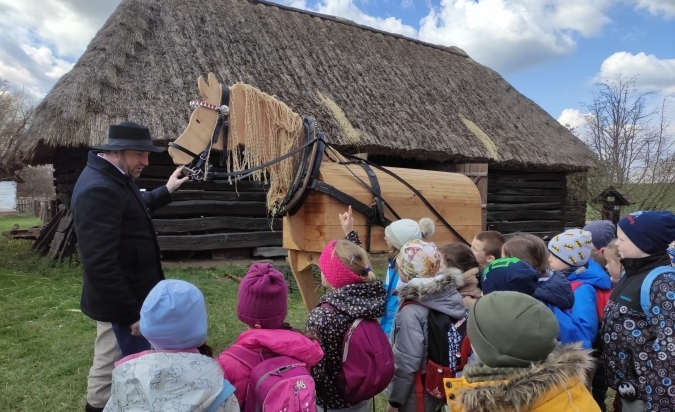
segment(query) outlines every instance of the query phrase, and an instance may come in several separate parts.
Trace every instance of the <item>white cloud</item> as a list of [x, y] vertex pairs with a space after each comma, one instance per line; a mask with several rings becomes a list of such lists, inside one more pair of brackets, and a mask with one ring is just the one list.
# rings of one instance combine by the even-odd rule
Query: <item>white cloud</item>
[[564, 126], [569, 126], [574, 129], [578, 129], [585, 124], [585, 117], [588, 114], [583, 114], [577, 109], [568, 108], [563, 110], [558, 118], [558, 122]]
[[602, 62], [599, 73], [595, 76], [595, 80], [601, 82], [610, 81], [620, 75], [623, 79], [628, 79], [632, 77], [636, 77], [636, 86], [642, 91], [656, 91], [668, 93], [675, 92], [675, 59], [660, 59], [652, 54], [648, 55], [642, 52], [635, 55], [628, 52], [622, 51], [613, 54]]
[[633, 0], [637, 9], [645, 9], [651, 14], [667, 18], [671, 18], [675, 17], [675, 1], [671, 0]]
[[604, 13], [614, 0], [442, 0], [439, 9], [432, 9], [426, 17], [422, 19], [419, 35], [420, 40], [451, 46], [455, 45], [461, 47], [474, 59], [499, 71], [515, 71], [550, 59], [554, 57], [572, 53], [576, 48], [576, 40], [578, 36], [589, 37], [599, 34], [610, 20]]
[[393, 17], [387, 17], [385, 18], [372, 16], [367, 14], [362, 11], [355, 5], [353, 0], [323, 0], [313, 10], [324, 14], [342, 17], [360, 24], [378, 29], [387, 32], [394, 33], [413, 38], [417, 37], [417, 33], [416, 29], [403, 23], [400, 19]]
[[41, 0], [38, 5], [34, 2], [21, 2], [13, 0], [0, 0], [0, 30], [3, 34], [3, 40], [0, 44], [0, 78], [8, 80], [15, 88], [26, 90], [35, 96], [41, 98], [57, 79], [70, 69], [75, 61], [84, 51], [88, 43], [116, 7], [120, 0], [99, 1], [79, 0]]

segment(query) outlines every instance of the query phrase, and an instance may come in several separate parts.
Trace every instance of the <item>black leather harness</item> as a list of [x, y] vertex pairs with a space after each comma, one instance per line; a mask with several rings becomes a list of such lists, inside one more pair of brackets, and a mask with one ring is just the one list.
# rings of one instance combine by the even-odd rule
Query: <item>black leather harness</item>
[[[318, 179], [321, 162], [327, 146], [324, 133], [316, 131], [316, 120], [312, 117], [303, 117], [303, 126], [305, 133], [305, 143], [289, 153], [253, 168], [235, 172], [212, 172], [207, 161], [213, 146], [218, 140], [221, 129], [225, 126], [224, 135], [224, 148], [223, 153], [227, 153], [227, 140], [229, 123], [227, 114], [219, 113], [218, 120], [211, 139], [204, 151], [199, 155], [171, 141], [169, 145], [193, 157], [193, 161], [188, 167], [199, 171], [204, 166], [204, 180], [211, 180], [215, 183], [230, 183], [245, 178], [255, 171], [263, 169], [298, 153], [302, 152], [300, 164], [293, 183], [289, 189], [286, 196], [278, 206], [274, 218], [287, 214], [292, 215], [298, 212], [311, 190], [326, 194], [345, 204], [350, 205], [352, 209], [366, 217], [368, 223], [365, 248], [370, 251], [370, 234], [372, 225], [387, 227], [392, 221], [385, 216], [385, 206], [397, 220], [401, 218], [392, 207], [382, 196], [379, 182], [373, 168], [390, 175], [410, 189], [455, 236], [466, 244], [468, 243], [435, 209], [420, 192], [394, 173], [365, 159], [350, 155], [343, 155], [350, 160], [342, 163], [361, 185], [373, 194], [373, 202], [368, 205], [329, 184]], [[368, 184], [349, 168], [350, 165], [358, 165], [364, 169], [369, 180]], [[229, 103], [229, 88], [222, 87], [221, 106]]]

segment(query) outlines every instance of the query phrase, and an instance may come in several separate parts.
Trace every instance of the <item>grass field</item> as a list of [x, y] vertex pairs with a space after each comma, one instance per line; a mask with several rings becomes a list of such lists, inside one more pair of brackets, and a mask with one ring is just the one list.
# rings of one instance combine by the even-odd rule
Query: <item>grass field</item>
[[[87, 372], [91, 364], [96, 331], [95, 322], [81, 313], [79, 307], [81, 288], [81, 266], [68, 262], [55, 263], [39, 256], [31, 250], [31, 242], [14, 240], [0, 236], [0, 372], [0, 412], [19, 411], [83, 411], [85, 401]], [[209, 323], [208, 342], [217, 352], [229, 345], [244, 328], [236, 317], [236, 298], [237, 284], [224, 276], [226, 273], [241, 276], [246, 272], [247, 265], [215, 265], [210, 261], [208, 269], [173, 263], [164, 265], [167, 278], [178, 278], [191, 282], [200, 288], [205, 295]], [[307, 315], [298, 291], [289, 294], [289, 313], [287, 319], [293, 326], [303, 329]], [[33, 217], [0, 215], [0, 232], [8, 230], [17, 222], [24, 229], [40, 223]], [[376, 397], [376, 411], [383, 412], [387, 403], [382, 395]], [[381, 275], [384, 261], [372, 264]]]
[[[96, 331], [95, 322], [80, 312], [79, 306], [82, 283], [80, 265], [68, 262], [55, 263], [39, 256], [31, 250], [31, 242], [15, 240], [0, 236], [0, 342], [0, 411], [84, 411], [87, 372], [91, 364]], [[236, 301], [237, 283], [225, 277], [225, 273], [240, 276], [245, 274], [248, 265], [214, 265], [211, 261], [208, 268], [190, 267], [184, 263], [178, 264], [172, 262], [164, 267], [167, 278], [179, 278], [195, 284], [204, 293], [209, 321], [208, 342], [217, 352], [229, 345], [245, 327], [236, 318]], [[289, 313], [287, 319], [294, 327], [304, 328], [307, 316], [299, 293], [296, 289], [289, 296]], [[24, 229], [41, 223], [37, 218], [22, 216], [0, 216], [0, 232], [8, 230], [17, 222]], [[378, 411], [384, 411], [385, 400], [379, 396], [377, 403]]]

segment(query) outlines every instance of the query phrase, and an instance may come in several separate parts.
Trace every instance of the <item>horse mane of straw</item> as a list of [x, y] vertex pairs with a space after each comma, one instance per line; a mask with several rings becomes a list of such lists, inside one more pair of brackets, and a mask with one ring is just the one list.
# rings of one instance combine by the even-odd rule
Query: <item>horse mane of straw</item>
[[[228, 171], [238, 171], [255, 167], [279, 157], [293, 150], [302, 143], [302, 119], [286, 105], [275, 98], [249, 85], [241, 83], [237, 83], [230, 87], [230, 142], [244, 142], [243, 146], [227, 144], [231, 148], [232, 156], [228, 156], [227, 167]], [[267, 193], [267, 207], [270, 212], [275, 213], [278, 205], [285, 197], [289, 188], [293, 181], [298, 165], [297, 156], [292, 156], [266, 168], [269, 173], [269, 179], [270, 187]], [[238, 136], [238, 129], [235, 122], [238, 117], [236, 112], [241, 109], [245, 111], [243, 118], [245, 122], [243, 136]], [[268, 183], [268, 176], [264, 169], [253, 173], [253, 180]], [[234, 101], [243, 95], [246, 101], [243, 105]]]

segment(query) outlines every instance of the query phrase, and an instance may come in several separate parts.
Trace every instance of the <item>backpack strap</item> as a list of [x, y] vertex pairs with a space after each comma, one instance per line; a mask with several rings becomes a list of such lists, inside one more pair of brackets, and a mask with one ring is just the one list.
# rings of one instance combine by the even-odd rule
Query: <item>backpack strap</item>
[[238, 361], [244, 365], [250, 370], [254, 367], [247, 361], [243, 358], [251, 351], [241, 346], [236, 344], [226, 349], [225, 354], [233, 358]]
[[235, 392], [235, 388], [228, 380], [224, 380], [222, 390], [214, 401], [205, 412], [214, 412]]
[[650, 294], [652, 285], [656, 278], [661, 275], [668, 273], [675, 273], [675, 268], [668, 266], [660, 266], [650, 271], [643, 281], [641, 286], [640, 293], [640, 303], [644, 313], [645, 313], [648, 323], [650, 320], [651, 315], [650, 310]]

